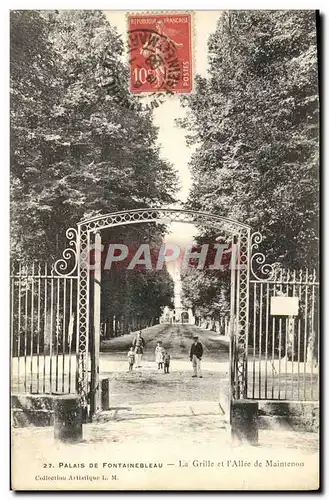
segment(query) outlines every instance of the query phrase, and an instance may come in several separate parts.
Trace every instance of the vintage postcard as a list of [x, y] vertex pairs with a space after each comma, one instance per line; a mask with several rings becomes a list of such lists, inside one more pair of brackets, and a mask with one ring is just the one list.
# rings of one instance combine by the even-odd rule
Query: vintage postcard
[[10, 318], [11, 336], [11, 489], [16, 490], [208, 491], [315, 490], [319, 488], [319, 142], [318, 47], [319, 13], [311, 10], [248, 10], [214, 11], [14, 10], [10, 11], [11, 215]]

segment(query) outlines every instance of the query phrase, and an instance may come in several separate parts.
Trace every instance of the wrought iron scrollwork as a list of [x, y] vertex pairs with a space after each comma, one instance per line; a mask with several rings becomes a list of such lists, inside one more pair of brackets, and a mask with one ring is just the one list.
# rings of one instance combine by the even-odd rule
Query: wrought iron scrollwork
[[[266, 263], [266, 259], [264, 254], [260, 252], [253, 253], [253, 251], [258, 250], [260, 245], [263, 241], [263, 237], [260, 232], [256, 232], [251, 235], [251, 246], [250, 269], [251, 274], [257, 281], [269, 281], [275, 277], [277, 266], [276, 264], [270, 264]], [[261, 273], [261, 276], [256, 274], [257, 271]]]
[[[69, 242], [68, 245], [73, 248], [67, 248], [63, 251], [62, 255], [63, 257], [54, 263], [54, 272], [60, 276], [66, 277], [74, 274], [77, 268], [78, 258], [77, 252], [77, 248], [78, 234], [76, 228], [68, 228], [66, 232], [66, 236]], [[70, 261], [73, 263], [69, 266]]]
[[236, 348], [234, 348], [234, 368], [233, 380], [234, 392], [238, 398], [245, 397], [246, 391], [246, 341], [248, 329], [249, 272], [250, 252], [250, 227], [234, 220], [212, 214], [186, 210], [176, 209], [146, 208], [100, 215], [78, 222], [79, 234], [79, 256], [78, 311], [77, 325], [78, 337], [78, 390], [83, 400], [87, 401], [88, 389], [88, 373], [86, 369], [87, 362], [89, 331], [89, 309], [87, 305], [89, 294], [89, 275], [84, 263], [89, 246], [95, 233], [104, 229], [122, 225], [149, 222], [165, 224], [172, 222], [183, 222], [215, 228], [232, 238], [234, 237], [238, 240], [239, 248], [239, 266], [237, 277], [239, 285], [238, 295], [239, 299], [236, 309], [238, 328], [236, 332]]
[[79, 224], [82, 229], [91, 232], [105, 228], [112, 227], [119, 225], [143, 222], [156, 222], [160, 223], [183, 222], [210, 226], [219, 228], [227, 232], [237, 234], [244, 230], [249, 229], [249, 226], [228, 218], [211, 214], [201, 212], [177, 209], [168, 209], [155, 208], [151, 209], [139, 209], [121, 212], [99, 215], [87, 220], [82, 220]]

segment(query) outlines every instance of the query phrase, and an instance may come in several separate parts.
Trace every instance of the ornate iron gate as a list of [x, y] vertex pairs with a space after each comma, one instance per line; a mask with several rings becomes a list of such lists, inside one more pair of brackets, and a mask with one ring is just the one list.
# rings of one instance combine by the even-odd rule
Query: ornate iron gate
[[10, 279], [11, 283], [11, 299], [10, 314], [11, 336], [11, 384], [13, 392], [22, 393], [76, 393], [77, 370], [76, 353], [77, 282], [77, 275], [60, 275], [58, 266], [54, 265], [50, 266], [38, 264], [12, 264]]
[[[306, 269], [298, 271], [292, 271], [281, 269], [275, 266], [264, 265], [265, 257], [258, 252], [252, 255], [251, 264], [249, 327], [250, 333], [247, 369], [248, 374], [247, 397], [251, 399], [306, 401], [317, 401], [319, 396], [319, 284], [316, 279], [316, 272]], [[295, 311], [288, 310], [274, 311], [273, 298], [294, 299]], [[252, 241], [252, 250], [257, 250], [262, 238], [259, 233], [254, 233]], [[259, 269], [260, 273], [256, 273], [253, 265], [254, 261], [261, 265]]]
[[[97, 265], [90, 268], [90, 252], [101, 245], [100, 232], [104, 229], [127, 224], [185, 222], [200, 226], [208, 226], [229, 238], [237, 252], [238, 266], [231, 266], [230, 355], [231, 399], [252, 398], [280, 399], [284, 398], [315, 399], [314, 381], [318, 378], [318, 366], [314, 364], [318, 347], [317, 318], [317, 284], [314, 274], [277, 274], [275, 266], [266, 264], [264, 255], [258, 252], [258, 247], [262, 240], [260, 233], [251, 234], [249, 226], [226, 218], [206, 213], [175, 209], [139, 209], [97, 216], [79, 223], [77, 229], [71, 228], [66, 232], [70, 246], [63, 253], [63, 257], [52, 266], [13, 266], [11, 277], [12, 384], [12, 391], [37, 392], [79, 392], [83, 406], [93, 415], [99, 407], [99, 368], [100, 300], [101, 269]], [[288, 296], [299, 296], [301, 305], [299, 318], [272, 318], [270, 314], [270, 297], [281, 294]], [[308, 368], [307, 352], [313, 360]]]
[[[206, 213], [175, 209], [140, 209], [102, 215], [78, 223], [77, 244], [78, 254], [78, 311], [77, 328], [78, 350], [78, 390], [85, 405], [88, 404], [89, 394], [93, 400], [90, 407], [96, 407], [99, 399], [99, 383], [90, 393], [90, 372], [88, 371], [90, 346], [90, 332], [94, 329], [92, 308], [90, 308], [90, 303], [93, 278], [88, 269], [89, 256], [90, 250], [95, 248], [95, 235], [105, 229], [121, 225], [151, 222], [167, 223], [172, 222], [183, 222], [215, 228], [229, 236], [239, 250], [239, 265], [233, 270], [231, 279], [234, 280], [234, 306], [233, 310], [235, 327], [232, 333], [234, 337], [234, 350], [232, 354], [232, 364], [235, 368], [232, 372], [232, 397], [237, 398], [245, 397], [247, 389], [246, 372], [248, 325], [249, 290], [250, 233], [249, 226], [226, 218]], [[95, 363], [93, 373], [97, 368], [97, 363]]]
[[149, 222], [156, 223], [183, 222], [215, 228], [219, 234], [224, 233], [239, 249], [239, 267], [232, 269], [231, 280], [232, 314], [235, 320], [230, 323], [235, 325], [232, 331], [234, 348], [232, 352], [232, 397], [237, 398], [246, 397], [246, 371], [248, 320], [250, 241], [250, 229], [247, 225], [222, 217], [206, 213], [175, 209], [139, 209], [98, 216], [78, 223], [78, 227], [68, 229], [66, 234], [70, 245], [64, 250], [62, 259], [41, 271], [41, 266], [14, 266], [11, 276], [11, 314], [12, 352], [12, 391], [37, 392], [37, 393], [72, 392], [76, 391], [80, 394], [82, 404], [92, 415], [99, 407], [99, 304], [101, 273], [100, 268], [89, 268], [90, 251], [101, 244], [99, 233], [103, 229], [122, 225]]

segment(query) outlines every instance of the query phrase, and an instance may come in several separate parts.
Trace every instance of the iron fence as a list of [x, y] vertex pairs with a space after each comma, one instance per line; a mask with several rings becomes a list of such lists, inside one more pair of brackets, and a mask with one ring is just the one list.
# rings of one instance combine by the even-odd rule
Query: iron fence
[[[280, 271], [269, 281], [250, 280], [249, 330], [247, 372], [247, 397], [252, 399], [305, 400], [313, 401], [318, 400], [319, 394], [319, 284], [316, 280], [316, 274], [314, 270], [311, 274], [307, 269], [299, 272]], [[298, 301], [298, 310], [295, 315], [278, 314], [272, 315], [272, 297], [295, 297]]]
[[11, 285], [10, 317], [11, 335], [11, 380], [12, 392], [37, 393], [68, 393], [76, 391], [76, 352], [77, 276], [61, 277], [54, 272], [54, 266], [35, 264], [29, 265], [13, 264], [10, 277]]
[[[251, 280], [249, 284], [249, 322], [247, 330], [248, 334], [244, 339], [247, 350], [240, 344], [231, 346], [232, 353], [239, 349], [245, 352], [243, 368], [241, 374], [246, 377], [246, 397], [253, 399], [288, 400], [318, 400], [319, 392], [319, 287], [315, 272], [304, 271], [292, 272], [280, 270], [268, 280]], [[78, 276], [60, 276], [54, 270], [54, 266], [37, 264], [29, 265], [18, 264], [12, 266], [10, 278], [11, 284], [10, 322], [11, 326], [11, 356], [12, 392], [37, 393], [68, 393], [78, 391], [77, 378], [78, 374], [76, 326], [77, 314], [77, 292]], [[272, 298], [277, 296], [298, 298], [298, 312], [294, 315], [273, 315], [271, 310]], [[237, 369], [236, 361], [232, 360], [232, 375]]]

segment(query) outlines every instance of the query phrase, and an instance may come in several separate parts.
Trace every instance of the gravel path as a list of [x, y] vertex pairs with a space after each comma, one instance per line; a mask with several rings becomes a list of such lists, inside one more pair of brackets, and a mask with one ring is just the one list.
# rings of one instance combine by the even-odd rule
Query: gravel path
[[[110, 410], [100, 414], [94, 422], [83, 426], [83, 439], [81, 443], [68, 445], [54, 441], [52, 428], [36, 428], [12, 429], [12, 457], [17, 474], [14, 478], [14, 487], [28, 489], [131, 489], [189, 490], [206, 489], [315, 489], [318, 483], [318, 438], [317, 434], [275, 430], [259, 432], [259, 445], [254, 447], [232, 443], [228, 419], [218, 402], [220, 392], [226, 389], [228, 381], [228, 348], [214, 334], [186, 325], [172, 326], [160, 325], [143, 331], [146, 345], [143, 367], [127, 374], [127, 352], [134, 335], [120, 337], [104, 343], [100, 363], [101, 375], [110, 377]], [[192, 335], [196, 330], [205, 348], [202, 379], [193, 379], [189, 353]], [[157, 339], [162, 340], [172, 357], [171, 372], [167, 375], [157, 370], [154, 361], [154, 350]], [[161, 469], [147, 468], [149, 463], [161, 465]], [[121, 463], [128, 464], [126, 469], [118, 468]], [[147, 464], [143, 470], [140, 464]], [[279, 465], [288, 463], [297, 465]]]
[[[111, 406], [119, 407], [136, 404], [161, 403], [184, 401], [219, 401], [219, 392], [228, 382], [228, 350], [227, 346], [214, 339], [214, 333], [205, 331], [193, 326], [185, 325], [156, 325], [158, 326], [142, 331], [146, 344], [141, 368], [136, 369], [132, 372], [128, 372], [127, 353], [134, 338], [132, 334], [114, 339], [103, 343], [100, 365], [100, 374], [110, 378]], [[192, 366], [189, 360], [189, 352], [194, 332], [197, 333], [204, 346], [203, 367], [203, 379], [192, 378]], [[171, 354], [170, 374], [165, 374], [157, 369], [154, 352], [158, 340], [161, 340], [165, 349]]]

